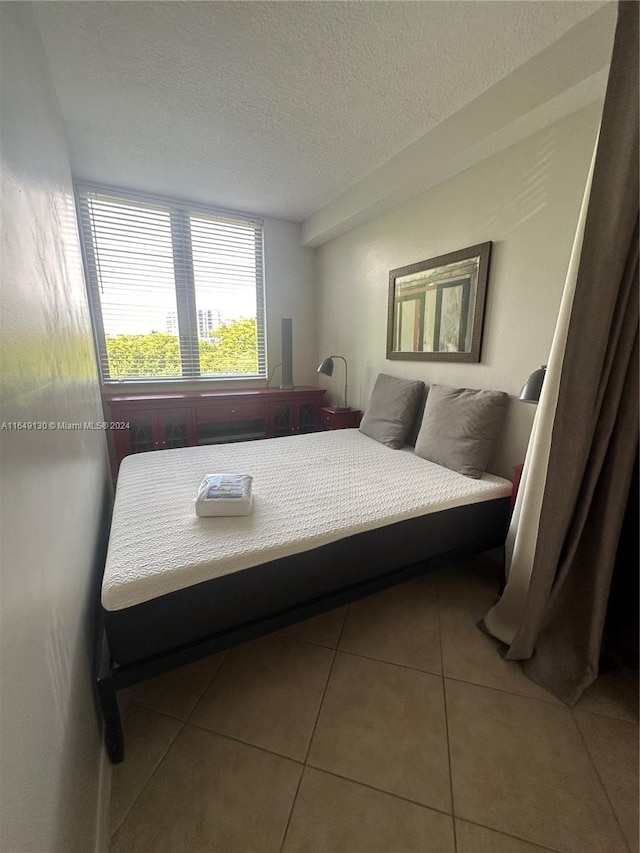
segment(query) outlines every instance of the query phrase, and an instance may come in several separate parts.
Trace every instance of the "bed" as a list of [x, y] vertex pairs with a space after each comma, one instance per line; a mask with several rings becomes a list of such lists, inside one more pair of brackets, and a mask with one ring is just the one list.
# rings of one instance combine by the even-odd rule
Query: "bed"
[[[126, 457], [120, 469], [102, 591], [104, 634], [97, 685], [105, 720], [107, 748], [114, 763], [123, 759], [124, 748], [116, 691], [132, 684], [413, 577], [454, 554], [479, 552], [503, 544], [508, 522], [511, 483], [489, 473], [476, 480], [419, 457], [410, 446], [394, 451], [355, 428], [234, 444], [160, 451]], [[253, 511], [247, 516], [202, 518], [195, 515], [193, 503], [200, 481], [206, 473], [245, 473], [253, 476]]]

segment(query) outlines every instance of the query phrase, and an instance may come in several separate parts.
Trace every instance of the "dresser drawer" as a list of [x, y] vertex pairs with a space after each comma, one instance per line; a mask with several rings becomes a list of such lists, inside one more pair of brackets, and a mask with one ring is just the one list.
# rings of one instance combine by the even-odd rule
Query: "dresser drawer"
[[246, 418], [252, 419], [266, 417], [266, 405], [258, 402], [222, 402], [217, 404], [197, 407], [196, 418], [199, 423], [215, 421], [216, 420], [232, 420]]

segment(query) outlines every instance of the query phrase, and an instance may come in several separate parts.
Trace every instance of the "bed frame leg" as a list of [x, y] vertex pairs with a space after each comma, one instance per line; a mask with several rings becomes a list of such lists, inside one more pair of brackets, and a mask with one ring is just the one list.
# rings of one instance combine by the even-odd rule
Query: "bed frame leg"
[[112, 763], [121, 763], [124, 758], [124, 739], [116, 692], [110, 685], [104, 682], [99, 682], [98, 690], [105, 726], [105, 743], [108, 755]]
[[105, 727], [105, 744], [108, 755], [112, 763], [121, 763], [124, 759], [124, 737], [114, 681], [111, 669], [110, 657], [106, 638], [104, 636], [97, 680], [97, 690]]

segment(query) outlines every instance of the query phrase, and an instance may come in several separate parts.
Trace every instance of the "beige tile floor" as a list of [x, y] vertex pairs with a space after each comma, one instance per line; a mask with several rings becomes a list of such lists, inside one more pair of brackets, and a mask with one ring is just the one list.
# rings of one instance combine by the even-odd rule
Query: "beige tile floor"
[[501, 659], [495, 642], [475, 627], [495, 598], [500, 569], [494, 553], [468, 560], [132, 688], [120, 694], [128, 758], [113, 769], [111, 809], [111, 851], [172, 851], [183, 853], [414, 853], [636, 853], [638, 849], [638, 764], [637, 681], [604, 675], [572, 710], [526, 679], [517, 664]]

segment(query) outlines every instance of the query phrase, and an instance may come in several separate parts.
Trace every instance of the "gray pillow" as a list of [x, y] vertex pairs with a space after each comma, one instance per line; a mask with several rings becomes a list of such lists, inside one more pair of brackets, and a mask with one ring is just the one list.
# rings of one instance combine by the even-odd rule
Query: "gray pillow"
[[420, 400], [416, 409], [415, 417], [407, 435], [405, 443], [408, 446], [415, 447], [418, 434], [421, 427], [429, 386], [425, 385], [421, 393]]
[[419, 456], [470, 477], [478, 479], [484, 472], [505, 413], [509, 395], [504, 392], [453, 388], [432, 383], [426, 402], [422, 424], [415, 444], [415, 453]]
[[406, 380], [380, 373], [377, 378], [366, 410], [360, 424], [360, 431], [366, 435], [391, 448], [398, 449], [404, 445], [408, 433], [414, 421], [423, 393], [424, 385], [422, 381]]

